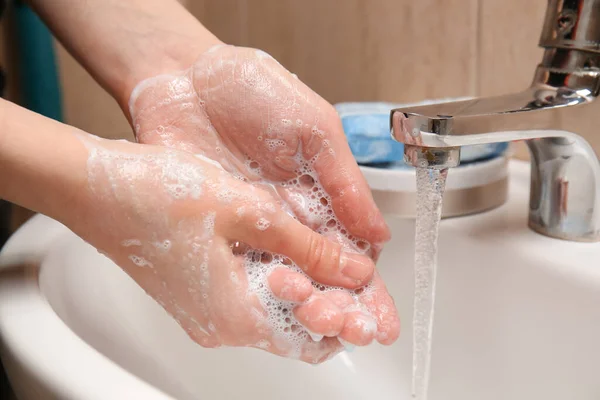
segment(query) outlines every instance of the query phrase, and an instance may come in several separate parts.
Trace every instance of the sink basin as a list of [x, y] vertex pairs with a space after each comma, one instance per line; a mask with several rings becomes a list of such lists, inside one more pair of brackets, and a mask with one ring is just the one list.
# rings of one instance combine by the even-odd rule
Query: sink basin
[[[255, 349], [237, 348], [204, 349], [190, 341], [176, 323], [116, 266], [60, 224], [43, 216], [36, 216], [14, 235], [0, 256], [0, 328], [3, 362], [19, 399], [143, 399], [148, 400], [191, 399], [382, 400], [410, 399], [411, 362], [412, 272], [414, 220], [388, 217], [394, 240], [383, 252], [378, 266], [403, 318], [403, 331], [397, 343], [389, 347], [374, 345], [343, 353], [323, 365], [311, 366], [273, 356]], [[541, 236], [526, 228], [530, 169], [525, 163], [510, 161], [509, 202], [498, 208], [478, 215], [442, 220], [440, 233], [438, 287], [431, 376], [430, 400], [569, 400], [600, 399], [600, 244], [571, 243]]]

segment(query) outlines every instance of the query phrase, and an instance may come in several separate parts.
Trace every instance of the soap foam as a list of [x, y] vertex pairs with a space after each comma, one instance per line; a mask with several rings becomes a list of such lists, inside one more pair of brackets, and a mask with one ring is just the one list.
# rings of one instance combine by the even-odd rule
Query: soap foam
[[[270, 253], [255, 249], [249, 249], [244, 256], [244, 264], [248, 281], [248, 294], [257, 296], [267, 315], [266, 322], [273, 332], [274, 336], [292, 346], [288, 357], [299, 358], [305, 345], [309, 341], [317, 342], [322, 340], [322, 336], [309, 331], [295, 318], [292, 311], [297, 303], [281, 300], [275, 297], [268, 284], [268, 277], [275, 269], [283, 267], [304, 275], [311, 281], [315, 289], [322, 292], [338, 290], [348, 292], [355, 302], [342, 311], [346, 313], [359, 311], [369, 317], [365, 320], [373, 323], [360, 322], [365, 334], [371, 334], [377, 330], [377, 324], [365, 306], [359, 302], [359, 295], [372, 290], [372, 284], [355, 291], [339, 287], [324, 285], [314, 281], [299, 267], [283, 255]], [[296, 171], [296, 177], [284, 183], [270, 182], [264, 178], [257, 184], [279, 186], [294, 194], [291, 198], [294, 203], [288, 212], [295, 218], [308, 221], [312, 229], [339, 243], [345, 251], [365, 254], [369, 249], [365, 242], [350, 235], [333, 211], [332, 200], [321, 184], [314, 168], [318, 155], [309, 160], [303, 158], [301, 145], [294, 159], [299, 167]], [[332, 318], [323, 313], [318, 318]]]
[[140, 256], [136, 255], [130, 255], [129, 258], [136, 266], [143, 267], [153, 267], [152, 263]]
[[[280, 117], [267, 123], [263, 130], [256, 133], [257, 143], [263, 142], [269, 152], [274, 152], [272, 159], [275, 165], [295, 173], [295, 178], [282, 182], [270, 181], [263, 176], [260, 164], [249, 157], [241, 161], [231, 154], [216, 130], [208, 121], [207, 134], [200, 136], [192, 129], [187, 141], [198, 143], [198, 137], [203, 137], [202, 150], [217, 161], [213, 161], [202, 155], [196, 156], [221, 167], [236, 178], [262, 188], [275, 188], [269, 192], [286, 194], [277, 201], [291, 216], [303, 222], [315, 231], [340, 244], [344, 251], [365, 254], [371, 249], [369, 244], [350, 235], [333, 211], [332, 200], [320, 182], [314, 166], [320, 155], [334, 156], [335, 152], [326, 138], [326, 132], [320, 128], [318, 122], [286, 117], [296, 111], [296, 98], [292, 96], [289, 103], [282, 104]], [[186, 105], [185, 109], [197, 107], [200, 114], [206, 114], [205, 105], [213, 91], [222, 90], [223, 85], [214, 87], [203, 87], [196, 93], [192, 80], [209, 79], [221, 69], [252, 93], [260, 93], [266, 102], [276, 95], [270, 82], [263, 74], [264, 70], [270, 68], [272, 57], [257, 51], [257, 60], [244, 61], [235, 69], [238, 58], [229, 61], [226, 57], [219, 57], [199, 68], [149, 79], [139, 84], [132, 93], [129, 104], [131, 113], [136, 129], [136, 137], [158, 137], [165, 140], [165, 135], [169, 133], [162, 125], [141, 130], [139, 120], [147, 116], [156, 116], [155, 107], [141, 100], [141, 113], [135, 107], [139, 97], [147, 91], [151, 98], [160, 90], [160, 85], [168, 84], [168, 92], [164, 100], [169, 99], [170, 110], [177, 110], [176, 105]], [[295, 319], [292, 310], [298, 304], [277, 299], [270, 289], [267, 278], [277, 268], [283, 267], [307, 276], [298, 266], [282, 255], [269, 253], [259, 249], [249, 249], [242, 253], [248, 286], [247, 295], [257, 297], [266, 314], [265, 318], [259, 311], [256, 316], [264, 319], [278, 341], [260, 341], [254, 345], [261, 347], [282, 342], [291, 344], [290, 356], [299, 357], [305, 350], [305, 355], [316, 349], [310, 333]], [[197, 198], [202, 195], [202, 188], [217, 192], [218, 199], [223, 202], [229, 202], [239, 194], [207, 181], [197, 173], [197, 186], [192, 186], [194, 180], [166, 179], [170, 195], [176, 199], [190, 197]], [[358, 298], [374, 289], [369, 285], [357, 292], [320, 284], [309, 279], [316, 290], [324, 292], [338, 290], [347, 292], [356, 303], [342, 311], [370, 313]], [[308, 129], [312, 135], [307, 146], [315, 156], [309, 159], [304, 159], [301, 140], [294, 155], [289, 156], [287, 147], [296, 145], [299, 128]], [[258, 230], [267, 230], [272, 223], [261, 214], [255, 222]], [[252, 211], [251, 206], [236, 208], [235, 215], [241, 217]], [[203, 274], [208, 274], [208, 260], [204, 260], [199, 267]], [[303, 96], [294, 85], [289, 86], [294, 92], [294, 96]], [[215, 46], [208, 53], [215, 53], [225, 46]], [[197, 251], [207, 253], [204, 247], [210, 245], [210, 240]], [[274, 210], [275, 206], [266, 204], [264, 208], [269, 211]], [[190, 171], [183, 170], [184, 175], [191, 176]], [[187, 118], [192, 118], [191, 114], [183, 114]], [[281, 78], [281, 83], [288, 82]]]
[[121, 245], [124, 247], [137, 246], [141, 246], [142, 244], [142, 242], [138, 239], [129, 239], [121, 241]]

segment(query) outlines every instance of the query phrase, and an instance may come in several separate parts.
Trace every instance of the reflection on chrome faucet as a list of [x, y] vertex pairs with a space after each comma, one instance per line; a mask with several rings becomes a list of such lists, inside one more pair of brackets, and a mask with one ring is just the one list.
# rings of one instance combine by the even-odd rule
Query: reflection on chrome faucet
[[515, 94], [395, 110], [391, 114], [392, 137], [405, 144], [405, 160], [414, 166], [436, 168], [455, 167], [458, 163], [460, 146], [520, 140], [525, 140], [530, 150], [532, 161], [529, 224], [531, 228], [547, 236], [576, 241], [600, 241], [600, 166], [597, 156], [582, 136], [598, 134], [596, 126], [591, 123], [587, 132], [572, 132], [565, 121], [572, 116], [580, 118], [599, 118], [600, 106], [596, 100], [600, 87], [600, 0], [581, 0], [566, 2], [558, 0], [550, 0], [540, 43], [545, 52], [529, 89]]

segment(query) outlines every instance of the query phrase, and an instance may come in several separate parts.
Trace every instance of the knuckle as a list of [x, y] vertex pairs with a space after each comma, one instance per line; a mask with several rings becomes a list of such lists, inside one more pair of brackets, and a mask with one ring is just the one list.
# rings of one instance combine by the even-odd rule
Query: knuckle
[[318, 235], [312, 234], [308, 236], [307, 242], [307, 246], [305, 248], [306, 253], [304, 258], [306, 263], [306, 268], [307, 272], [313, 273], [317, 272], [320, 268], [320, 260], [322, 256], [324, 243]]
[[331, 271], [333, 265], [339, 265], [340, 252], [335, 250], [335, 245], [323, 236], [315, 233], [309, 236], [306, 251], [307, 271], [316, 274], [325, 274]]

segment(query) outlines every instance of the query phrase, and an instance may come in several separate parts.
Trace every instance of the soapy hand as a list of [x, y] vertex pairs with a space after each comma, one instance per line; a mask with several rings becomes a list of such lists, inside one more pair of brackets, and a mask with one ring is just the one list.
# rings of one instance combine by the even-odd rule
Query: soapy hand
[[188, 70], [144, 80], [134, 89], [130, 99], [130, 113], [137, 140], [142, 143], [157, 144], [201, 154], [218, 162], [228, 171], [249, 181], [268, 181], [276, 184], [279, 194], [290, 203], [299, 220], [316, 230], [322, 220], [313, 220], [311, 211], [302, 203], [295, 186], [280, 185], [298, 176], [306, 161], [311, 161], [315, 176], [331, 199], [334, 212], [350, 234], [370, 244], [369, 253], [376, 259], [382, 244], [389, 239], [389, 231], [371, 196], [369, 188], [361, 174], [347, 144], [338, 115], [333, 107], [280, 65], [275, 59], [260, 50], [218, 45], [200, 56]]
[[[333, 268], [328, 264], [339, 265], [338, 254], [363, 253], [376, 260], [382, 244], [389, 238], [389, 232], [371, 197], [370, 192], [348, 148], [339, 119], [333, 107], [309, 89], [266, 53], [257, 50], [230, 46], [218, 46], [205, 53], [187, 70], [145, 80], [133, 90], [130, 102], [130, 113], [138, 141], [182, 150], [214, 160], [233, 178], [268, 191], [285, 212], [320, 234], [316, 236], [309, 230], [282, 231], [274, 236], [259, 230], [254, 232], [254, 242], [237, 238], [253, 248], [284, 254], [295, 262], [290, 264], [276, 255], [273, 260], [278, 269], [257, 271], [261, 278], [268, 277], [273, 295], [283, 299], [290, 289], [284, 283], [298, 279], [298, 264], [313, 280], [311, 286], [318, 289], [314, 297], [287, 298], [314, 310], [334, 310], [341, 312], [343, 322], [338, 325], [339, 339], [360, 345], [369, 344], [373, 338], [386, 345], [395, 341], [399, 332], [399, 323], [394, 304], [376, 272], [369, 285], [355, 293], [341, 288], [353, 289], [367, 282], [360, 276], [341, 278], [339, 267]], [[333, 338], [335, 329], [328, 330], [309, 325], [319, 319], [299, 312], [300, 326], [286, 328], [297, 330], [306, 340], [305, 327], [316, 338], [322, 335]], [[307, 237], [314, 237], [314, 243], [297, 247], [303, 253], [295, 256], [280, 250], [288, 246], [282, 242], [294, 243]], [[287, 319], [276, 309], [266, 311], [273, 324]], [[334, 353], [340, 348], [338, 341], [325, 338], [323, 343], [308, 339], [307, 343], [332, 344], [329, 350]], [[311, 263], [302, 265], [299, 256], [311, 259]], [[340, 249], [331, 252], [326, 249], [333, 244]], [[269, 302], [262, 302], [263, 307], [270, 308]], [[290, 308], [273, 302], [285, 310]]]
[[326, 270], [330, 283], [352, 288], [363, 286], [370, 280], [373, 272], [371, 262], [366, 256], [344, 252], [342, 246], [319, 235], [293, 218], [271, 186], [260, 183], [249, 184], [232, 176], [213, 161], [184, 152], [152, 146], [143, 146], [122, 142], [83, 139], [89, 152], [87, 165], [89, 186], [86, 203], [95, 204], [86, 219], [95, 224], [74, 227], [76, 231], [117, 263], [176, 319], [193, 340], [208, 348], [221, 345], [258, 347], [273, 353], [314, 363], [323, 361], [342, 349], [339, 339], [356, 345], [366, 345], [376, 338], [383, 342], [394, 340], [397, 332], [395, 312], [381, 313], [384, 307], [393, 310], [393, 305], [378, 277], [357, 293], [340, 288], [326, 288], [313, 282], [307, 275], [319, 269]]

